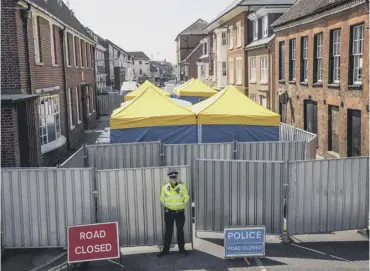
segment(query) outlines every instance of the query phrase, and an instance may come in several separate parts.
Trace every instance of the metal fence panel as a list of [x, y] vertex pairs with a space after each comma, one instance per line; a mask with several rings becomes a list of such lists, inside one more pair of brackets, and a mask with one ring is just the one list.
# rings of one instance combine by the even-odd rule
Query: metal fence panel
[[351, 158], [324, 160], [300, 161], [289, 163], [289, 181], [287, 229], [288, 234], [302, 234], [323, 233], [344, 230], [362, 229], [368, 227], [369, 208], [369, 157], [361, 157], [359, 158]]
[[[107, 222], [118, 221], [120, 233], [120, 246], [125, 246], [158, 245], [163, 244], [164, 232], [164, 214], [163, 209], [160, 203], [160, 193], [161, 185], [165, 183], [168, 171], [178, 170], [182, 182], [186, 184], [190, 193], [190, 169], [187, 165], [177, 167], [167, 167], [113, 170], [97, 171], [98, 199], [98, 212], [99, 222]], [[191, 216], [190, 200], [185, 213], [186, 217], [186, 221], [184, 229], [185, 236], [185, 240], [188, 244], [192, 239]]]
[[124, 96], [122, 96], [118, 93], [110, 93], [106, 95], [99, 95], [97, 96], [98, 100], [99, 114], [102, 116], [106, 115], [107, 116], [112, 114], [113, 110], [120, 107], [121, 103], [125, 102], [124, 101]]
[[3, 246], [6, 248], [30, 248], [63, 247], [67, 247], [67, 226], [72, 225], [95, 223], [95, 214], [93, 192], [93, 179], [92, 169], [29, 168], [19, 169], [9, 169], [3, 168], [1, 173], [2, 183], [1, 197], [3, 240]]
[[84, 168], [85, 166], [85, 150], [84, 146], [78, 150], [63, 163], [60, 166], [60, 168]]
[[144, 142], [142, 143], [106, 144], [98, 145], [86, 145], [87, 153], [88, 165], [97, 169], [113, 169], [128, 168], [151, 167], [161, 166], [161, 146], [160, 142]]
[[205, 231], [222, 232], [226, 226], [248, 226], [265, 225], [267, 233], [277, 234], [281, 234], [283, 227], [283, 180], [284, 162], [245, 161], [211, 160], [197, 160], [196, 164], [197, 174], [197, 181], [195, 190], [196, 198], [196, 219], [195, 223], [196, 227], [196, 231]]
[[307, 143], [303, 141], [296, 141], [284, 142], [281, 141], [277, 142], [249, 142], [237, 143], [237, 160], [252, 160], [275, 161], [304, 160], [307, 147]]

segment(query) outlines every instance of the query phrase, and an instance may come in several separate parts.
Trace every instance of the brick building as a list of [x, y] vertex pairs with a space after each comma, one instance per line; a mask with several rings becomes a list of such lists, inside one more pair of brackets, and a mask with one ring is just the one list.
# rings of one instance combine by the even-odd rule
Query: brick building
[[369, 5], [367, 0], [346, 0], [340, 1], [324, 0], [299, 0], [283, 15], [272, 25], [276, 34], [275, 43], [277, 59], [275, 67], [277, 71], [276, 80], [276, 88], [279, 95], [279, 109], [283, 121], [311, 132], [318, 134], [318, 153], [326, 157], [337, 157], [369, 155], [369, 27]]
[[[96, 121], [95, 106], [94, 49], [94, 43], [84, 27], [61, 0], [37, 0], [27, 1], [3, 0], [1, 14], [1, 72], [2, 115], [8, 116], [1, 121], [2, 151], [2, 166], [47, 166], [57, 163], [59, 158], [65, 154], [68, 148], [72, 149], [76, 147], [84, 134], [84, 130], [93, 127]], [[7, 149], [7, 142], [12, 142], [13, 149]], [[27, 123], [21, 121], [27, 118]], [[23, 149], [26, 144], [28, 149]]]

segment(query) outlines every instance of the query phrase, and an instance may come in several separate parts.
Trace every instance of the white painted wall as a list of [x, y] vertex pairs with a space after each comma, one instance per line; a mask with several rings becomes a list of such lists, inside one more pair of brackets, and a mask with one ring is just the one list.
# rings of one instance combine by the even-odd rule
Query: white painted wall
[[[138, 78], [146, 76], [149, 77], [151, 76], [150, 71], [150, 61], [148, 60], [134, 60], [134, 67], [135, 77]], [[142, 74], [140, 74], [140, 70], [142, 70]]]

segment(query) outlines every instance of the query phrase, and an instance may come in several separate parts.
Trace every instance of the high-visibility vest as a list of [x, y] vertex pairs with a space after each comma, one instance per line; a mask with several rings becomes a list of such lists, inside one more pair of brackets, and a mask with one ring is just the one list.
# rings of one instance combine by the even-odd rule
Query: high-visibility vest
[[171, 210], [183, 210], [186, 206], [189, 200], [189, 196], [187, 188], [184, 184], [180, 183], [178, 183], [174, 188], [170, 183], [166, 183], [168, 184], [163, 185], [161, 189], [160, 200], [163, 206]]

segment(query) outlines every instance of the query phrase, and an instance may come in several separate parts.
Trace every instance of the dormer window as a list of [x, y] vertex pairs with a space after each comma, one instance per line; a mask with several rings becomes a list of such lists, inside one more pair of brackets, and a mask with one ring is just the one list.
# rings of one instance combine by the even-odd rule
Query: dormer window
[[208, 43], [204, 43], [203, 46], [203, 55], [207, 55], [208, 52], [207, 48], [208, 50]]
[[262, 21], [262, 36], [263, 38], [268, 37], [268, 15], [264, 15], [266, 16], [263, 16]]
[[253, 40], [258, 40], [258, 21], [257, 19], [253, 21], [252, 20], [253, 34]]

